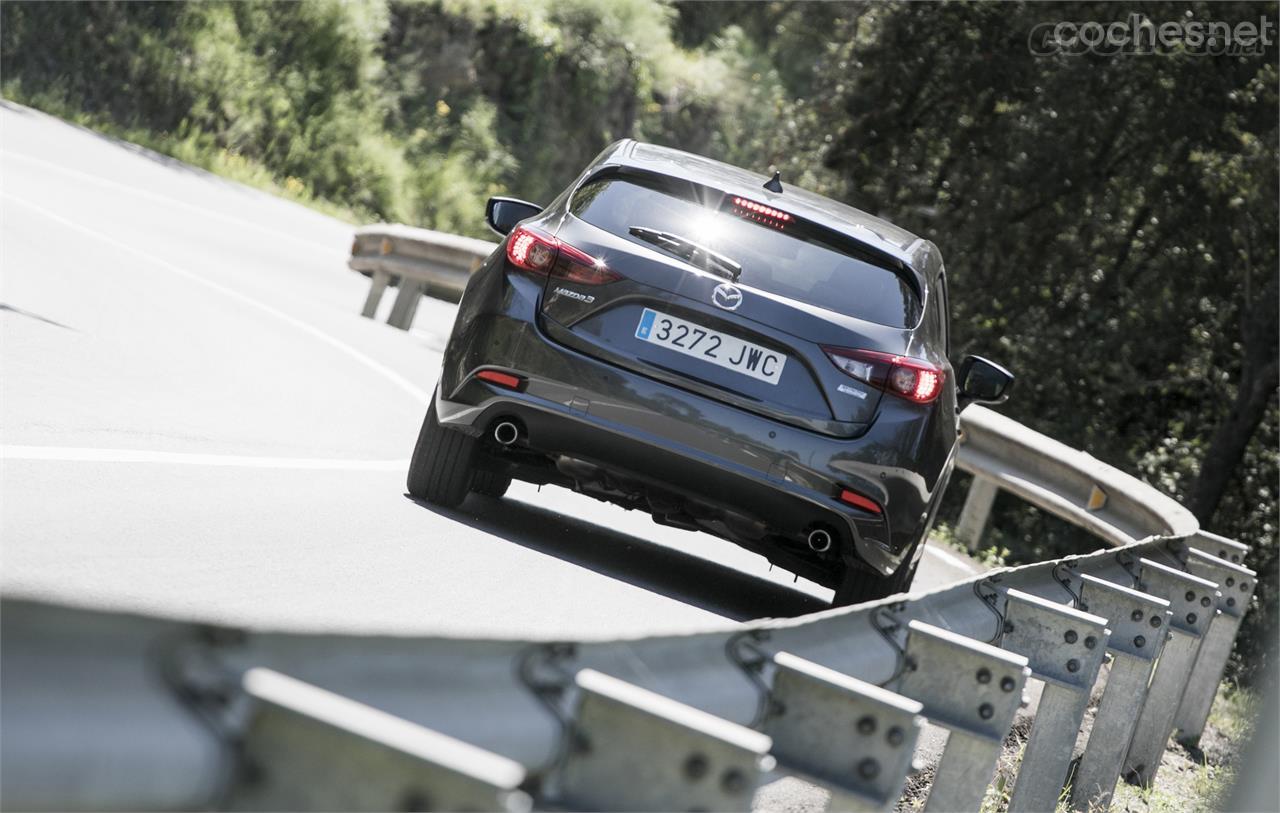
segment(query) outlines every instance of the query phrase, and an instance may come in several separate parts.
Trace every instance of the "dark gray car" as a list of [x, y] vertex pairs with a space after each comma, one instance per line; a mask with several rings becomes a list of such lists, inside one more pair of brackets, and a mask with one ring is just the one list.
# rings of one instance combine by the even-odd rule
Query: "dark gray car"
[[909, 588], [927, 533], [954, 464], [959, 411], [967, 402], [1002, 400], [1013, 378], [995, 364], [970, 356], [961, 367], [959, 392], [948, 354], [947, 289], [941, 255], [932, 243], [846, 205], [708, 158], [628, 140], [611, 145], [548, 207], [498, 197], [489, 202], [487, 222], [506, 239], [471, 278], [461, 302], [438, 385], [413, 454], [408, 480], [409, 494], [451, 507], [472, 491], [501, 497], [512, 479], [560, 485], [649, 514], [659, 523], [715, 534], [761, 554], [780, 567], [835, 589], [838, 604], [884, 596]]

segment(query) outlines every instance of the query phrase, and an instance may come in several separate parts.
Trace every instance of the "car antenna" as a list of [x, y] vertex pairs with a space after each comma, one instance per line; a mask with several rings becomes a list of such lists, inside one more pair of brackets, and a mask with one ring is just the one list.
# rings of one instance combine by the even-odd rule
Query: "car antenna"
[[780, 171], [775, 171], [773, 177], [767, 182], [763, 184], [763, 188], [774, 193], [783, 193], [783, 188], [780, 179]]

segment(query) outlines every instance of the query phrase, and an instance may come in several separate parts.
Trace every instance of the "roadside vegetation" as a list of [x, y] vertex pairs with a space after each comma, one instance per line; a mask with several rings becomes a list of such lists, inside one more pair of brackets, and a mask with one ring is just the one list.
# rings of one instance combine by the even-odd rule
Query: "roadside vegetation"
[[1007, 560], [1012, 553], [1006, 548], [987, 544], [986, 541], [981, 542], [978, 549], [974, 551], [970, 551], [967, 545], [955, 537], [955, 528], [948, 522], [941, 521], [936, 523], [930, 532], [930, 541], [945, 546], [978, 563], [985, 569], [992, 569], [1004, 567], [1008, 564]]
[[[1258, 57], [1033, 57], [1026, 46], [1029, 30], [1047, 20], [1126, 20], [1130, 7], [1087, 4], [662, 3], [655, 0], [382, 0], [292, 3], [219, 1], [200, 3], [0, 3], [0, 93], [11, 98], [354, 221], [388, 219], [483, 237], [482, 204], [493, 193], [547, 202], [606, 144], [624, 135], [669, 144], [766, 171], [880, 214], [941, 245], [955, 305], [953, 355], [985, 354], [1013, 368], [1020, 380], [1005, 412], [1039, 430], [1138, 475], [1187, 504], [1206, 528], [1254, 545], [1259, 597], [1240, 636], [1232, 673], [1246, 682], [1270, 663], [1275, 639], [1280, 409], [1277, 105], [1275, 46]], [[1014, 499], [998, 499], [989, 544], [998, 559], [1015, 564], [1094, 548], [1094, 541]], [[1140, 11], [1156, 23], [1188, 17], [1236, 22], [1278, 17], [1274, 3], [1147, 3]], [[957, 515], [966, 479], [958, 476], [942, 519]]]
[[1241, 763], [1243, 750], [1249, 747], [1255, 726], [1268, 721], [1260, 720], [1258, 696], [1253, 692], [1227, 683], [1220, 688], [1199, 746], [1189, 749], [1173, 741], [1168, 748], [1154, 787], [1148, 790], [1122, 782], [1118, 785], [1111, 809], [1142, 813], [1194, 813], [1225, 810], [1237, 777], [1236, 768]]
[[[1146, 789], [1120, 781], [1109, 807], [1090, 808], [1089, 813], [1104, 813], [1107, 809], [1130, 813], [1208, 813], [1225, 809], [1236, 779], [1235, 766], [1241, 762], [1242, 749], [1248, 748], [1255, 726], [1260, 722], [1257, 694], [1228, 683], [1220, 689], [1198, 747], [1190, 749], [1172, 740], [1167, 748], [1154, 787]], [[1018, 767], [1030, 731], [1029, 720], [1021, 720], [1007, 739], [992, 782], [983, 801], [981, 813], [998, 813], [1007, 809]], [[1070, 813], [1069, 801], [1064, 798], [1058, 804], [1057, 813]], [[909, 803], [901, 806], [902, 810], [920, 809]], [[1086, 718], [1086, 733], [1091, 722]]]

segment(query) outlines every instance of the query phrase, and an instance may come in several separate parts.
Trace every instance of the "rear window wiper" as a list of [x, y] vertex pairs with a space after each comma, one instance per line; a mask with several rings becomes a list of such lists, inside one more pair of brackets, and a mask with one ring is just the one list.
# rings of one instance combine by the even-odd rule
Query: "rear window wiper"
[[741, 265], [727, 256], [686, 238], [673, 233], [640, 226], [629, 227], [630, 234], [657, 246], [704, 270], [724, 276], [736, 282], [742, 271]]

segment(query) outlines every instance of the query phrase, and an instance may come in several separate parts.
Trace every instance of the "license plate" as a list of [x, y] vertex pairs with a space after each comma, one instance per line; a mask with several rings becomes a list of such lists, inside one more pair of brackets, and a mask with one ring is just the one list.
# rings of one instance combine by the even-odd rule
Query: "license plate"
[[635, 333], [636, 338], [685, 354], [773, 385], [778, 383], [787, 360], [786, 356], [760, 346], [670, 315], [645, 308]]

